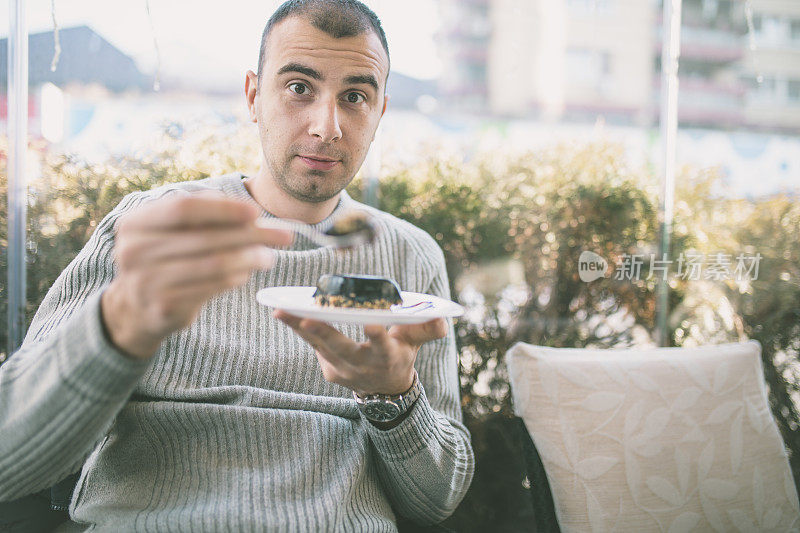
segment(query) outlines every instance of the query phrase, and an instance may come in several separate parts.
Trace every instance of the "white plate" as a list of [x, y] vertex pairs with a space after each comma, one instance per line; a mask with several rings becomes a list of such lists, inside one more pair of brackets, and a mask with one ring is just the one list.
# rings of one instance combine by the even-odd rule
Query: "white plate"
[[[412, 309], [405, 309], [395, 306], [390, 310], [382, 310], [324, 307], [316, 304], [313, 298], [316, 287], [270, 287], [259, 290], [256, 296], [258, 302], [263, 305], [286, 311], [296, 316], [328, 322], [359, 324], [378, 324], [382, 325], [422, 323], [440, 317], [458, 317], [464, 313], [464, 308], [456, 303], [431, 295], [402, 291], [403, 307], [422, 304]], [[424, 303], [432, 304], [426, 307]]]

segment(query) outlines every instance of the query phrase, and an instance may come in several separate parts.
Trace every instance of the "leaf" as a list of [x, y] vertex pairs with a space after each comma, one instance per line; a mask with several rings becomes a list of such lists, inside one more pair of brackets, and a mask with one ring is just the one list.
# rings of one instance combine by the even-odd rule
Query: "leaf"
[[543, 389], [553, 404], [558, 404], [558, 376], [551, 364], [544, 359], [539, 359], [537, 365], [539, 373], [539, 376]]
[[765, 495], [763, 481], [759, 467], [755, 464], [753, 474], [753, 500], [755, 515], [759, 517], [763, 516], [765, 505]]
[[634, 495], [638, 493], [642, 475], [638, 460], [633, 453], [626, 452], [624, 465], [625, 467], [626, 478], [630, 493]]
[[690, 460], [687, 454], [677, 447], [675, 450], [675, 460], [680, 494], [685, 495], [687, 491], [690, 472]]
[[646, 479], [646, 483], [648, 487], [655, 494], [669, 503], [675, 506], [680, 506], [683, 502], [681, 495], [675, 487], [668, 481], [664, 478], [659, 476], [651, 476]]
[[615, 408], [624, 400], [625, 396], [624, 394], [609, 392], [596, 392], [587, 396], [582, 403], [582, 407], [587, 410], [595, 412], [601, 412], [608, 411]]
[[636, 386], [645, 391], [651, 392], [655, 392], [659, 389], [658, 385], [651, 377], [644, 373], [639, 371], [628, 371], [628, 375]]
[[643, 414], [643, 401], [639, 400], [626, 413], [624, 425], [624, 434], [626, 438], [632, 435], [639, 423]]
[[615, 465], [619, 462], [618, 458], [601, 456], [597, 456], [581, 460], [576, 466], [576, 471], [579, 476], [587, 480], [592, 480], [604, 474]]
[[779, 507], [771, 507], [767, 512], [763, 520], [763, 525], [762, 523], [764, 529], [774, 529], [778, 524], [782, 518], [782, 513]]
[[760, 414], [758, 409], [755, 404], [749, 400], [745, 400], [746, 411], [747, 415], [750, 425], [757, 433], [762, 434], [766, 426], [765, 422], [766, 422], [765, 418]]
[[660, 442], [649, 439], [644, 434], [640, 434], [630, 439], [631, 445], [638, 455], [645, 457], [651, 458], [661, 453], [662, 447]]
[[714, 457], [714, 444], [712, 440], [705, 446], [700, 455], [698, 461], [698, 483], [699, 483], [706, 479], [711, 469]]
[[718, 394], [723, 388], [728, 377], [730, 363], [722, 363], [716, 366], [714, 374], [713, 387], [714, 392]]
[[592, 533], [600, 533], [606, 531], [603, 508], [592, 492], [586, 486], [587, 508], [587, 512]]
[[659, 408], [650, 413], [645, 420], [644, 428], [642, 432], [648, 439], [653, 438], [661, 434], [664, 430], [670, 419], [670, 411], [665, 408]]
[[701, 491], [707, 496], [719, 500], [729, 500], [735, 497], [739, 491], [739, 487], [733, 482], [725, 480], [713, 478], [709, 478], [700, 483]]
[[736, 410], [742, 407], [742, 401], [729, 401], [718, 406], [711, 412], [706, 420], [705, 424], [719, 424], [727, 421]]
[[722, 533], [726, 531], [723, 517], [711, 499], [704, 495], [701, 490], [700, 497], [701, 506], [702, 508], [706, 519], [715, 531]]
[[562, 432], [562, 436], [565, 446], [566, 453], [571, 465], [573, 465], [577, 463], [579, 455], [579, 443], [572, 426], [566, 419], [563, 411], [559, 413], [559, 418]]
[[756, 525], [753, 519], [746, 513], [740, 509], [729, 509], [727, 512], [730, 519], [736, 529], [743, 533], [750, 533], [761, 530]]
[[581, 369], [574, 365], [558, 364], [557, 363], [556, 368], [559, 374], [566, 379], [576, 385], [584, 388], [597, 389], [597, 385], [593, 376], [585, 372]]
[[796, 514], [800, 515], [800, 503], [792, 476], [788, 470], [784, 470], [784, 491], [790, 506], [794, 512]]
[[601, 366], [608, 376], [614, 381], [627, 389], [628, 383], [621, 368], [615, 363], [608, 361], [601, 362]]
[[731, 467], [733, 474], [737, 474], [742, 464], [743, 444], [742, 424], [743, 420], [743, 416], [741, 412], [734, 420], [731, 425], [730, 434], [730, 451]]
[[686, 533], [691, 531], [698, 524], [701, 517], [698, 513], [689, 511], [681, 514], [672, 521], [667, 533]]
[[695, 425], [681, 440], [681, 442], [702, 442], [706, 440], [706, 437], [700, 429], [699, 425]]
[[538, 436], [535, 440], [535, 445], [542, 458], [543, 462], [550, 463], [566, 470], [572, 472], [573, 470], [567, 458], [559, 447], [555, 445], [547, 439]]
[[686, 372], [690, 377], [702, 390], [709, 391], [711, 387], [707, 376], [701, 367], [695, 364], [696, 359], [680, 359], [680, 369]]
[[674, 410], [682, 410], [690, 408], [695, 404], [702, 394], [702, 391], [696, 387], [692, 387], [683, 390], [678, 396], [673, 403], [672, 406]]

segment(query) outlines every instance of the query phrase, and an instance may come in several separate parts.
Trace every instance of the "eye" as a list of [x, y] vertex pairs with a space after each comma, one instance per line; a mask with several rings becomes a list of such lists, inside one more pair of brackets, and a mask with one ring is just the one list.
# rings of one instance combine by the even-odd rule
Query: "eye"
[[365, 101], [365, 97], [360, 93], [356, 92], [351, 92], [346, 95], [346, 99], [348, 103], [355, 104], [361, 103]]
[[303, 83], [296, 82], [289, 85], [289, 89], [296, 94], [300, 95], [307, 94], [309, 91], [308, 87]]

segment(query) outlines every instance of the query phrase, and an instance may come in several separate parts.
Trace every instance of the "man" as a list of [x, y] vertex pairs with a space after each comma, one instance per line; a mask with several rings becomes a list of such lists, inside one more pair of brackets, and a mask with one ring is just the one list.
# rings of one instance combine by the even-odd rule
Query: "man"
[[[396, 218], [352, 201], [343, 190], [361, 165], [386, 106], [385, 85], [389, 68], [388, 46], [376, 15], [356, 0], [293, 0], [282, 5], [267, 23], [262, 39], [258, 74], [248, 71], [245, 88], [251, 119], [257, 123], [263, 152], [262, 170], [251, 179], [238, 174], [168, 186], [128, 196], [101, 223], [87, 245], [57, 280], [37, 313], [23, 347], [0, 370], [0, 501], [12, 500], [47, 487], [83, 466], [69, 509], [73, 522], [102, 531], [253, 531], [395, 531], [397, 514], [422, 523], [440, 522], [454, 510], [472, 480], [473, 458], [467, 432], [460, 420], [453, 327], [442, 320], [414, 326], [344, 326], [339, 328], [276, 311], [273, 316], [255, 302], [255, 291], [266, 286], [314, 285], [322, 273], [351, 272], [396, 278], [403, 289], [449, 297], [442, 253], [427, 234]], [[320, 227], [352, 208], [367, 209], [375, 217], [380, 230], [377, 242], [342, 253], [315, 246], [304, 238], [255, 226], [256, 218], [292, 218]], [[417, 399], [391, 420], [369, 420], [352, 395], [407, 393]]]

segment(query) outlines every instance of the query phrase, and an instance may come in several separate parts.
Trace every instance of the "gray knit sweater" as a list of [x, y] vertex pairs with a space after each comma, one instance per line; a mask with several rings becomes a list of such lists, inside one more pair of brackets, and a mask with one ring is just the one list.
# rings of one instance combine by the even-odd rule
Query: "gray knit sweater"
[[[115, 274], [111, 254], [117, 217], [142, 203], [176, 191], [221, 190], [228, 196], [255, 203], [243, 185], [241, 173], [227, 176], [177, 184], [127, 196], [101, 223], [87, 245], [57, 279], [35, 316], [22, 349], [0, 368], [0, 501], [11, 500], [50, 486], [83, 466], [70, 508], [71, 519], [97, 531], [396, 531], [396, 513], [424, 523], [441, 521], [453, 511], [469, 486], [475, 465], [467, 431], [461, 422], [453, 325], [446, 338], [423, 345], [416, 364], [424, 392], [407, 418], [392, 430], [378, 430], [360, 414], [349, 390], [324, 380], [312, 348], [255, 301], [256, 291], [269, 286], [314, 285], [322, 273], [374, 274], [394, 278], [402, 289], [450, 297], [442, 252], [430, 236], [404, 221], [355, 202], [344, 191], [334, 214], [355, 207], [373, 212], [381, 229], [378, 242], [343, 253], [317, 247], [298, 235], [290, 250], [278, 251], [274, 269], [255, 273], [247, 285], [209, 300], [192, 326], [169, 337], [151, 361], [130, 360], [109, 344], [100, 322], [99, 296]], [[353, 339], [364, 340], [363, 330], [356, 325], [335, 326]]]

